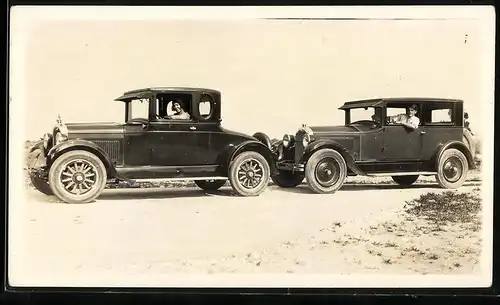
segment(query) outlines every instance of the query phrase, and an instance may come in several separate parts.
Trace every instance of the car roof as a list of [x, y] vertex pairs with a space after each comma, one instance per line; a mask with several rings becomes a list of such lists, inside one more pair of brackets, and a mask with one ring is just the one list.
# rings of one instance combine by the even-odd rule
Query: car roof
[[462, 103], [463, 101], [459, 99], [439, 98], [414, 97], [413, 97], [394, 97], [390, 98], [379, 98], [359, 100], [345, 102], [343, 106], [338, 109], [345, 109], [361, 107], [371, 107], [378, 106], [386, 102], [409, 103], [407, 104], [418, 103]]
[[115, 99], [117, 101], [123, 101], [132, 99], [137, 98], [142, 98], [153, 93], [184, 93], [205, 92], [211, 94], [220, 95], [220, 91], [214, 89], [195, 87], [147, 87], [149, 88], [144, 88], [127, 91], [123, 93], [123, 95]]

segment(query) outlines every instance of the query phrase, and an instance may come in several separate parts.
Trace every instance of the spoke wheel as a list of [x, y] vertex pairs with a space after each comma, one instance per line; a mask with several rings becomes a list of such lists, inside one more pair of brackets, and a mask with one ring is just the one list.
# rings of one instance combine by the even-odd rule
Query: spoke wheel
[[340, 153], [331, 149], [321, 149], [312, 155], [307, 162], [305, 174], [309, 188], [314, 192], [323, 194], [336, 192], [337, 190], [341, 188], [347, 176], [347, 166], [344, 159]]
[[98, 197], [104, 188], [107, 180], [105, 167], [100, 159], [92, 153], [85, 151], [70, 151], [57, 158], [53, 164], [49, 173], [49, 180], [54, 190], [54, 194], [62, 200], [68, 203], [86, 203], [91, 201]]
[[233, 161], [232, 161], [229, 172], [231, 186], [239, 195], [246, 196], [256, 196], [263, 192], [269, 183], [270, 173], [270, 169], [266, 159], [262, 155], [257, 152], [251, 151], [240, 153]]
[[436, 176], [436, 179], [438, 183], [442, 188], [453, 189], [460, 187], [465, 181], [467, 177], [468, 169], [468, 162], [466, 158], [463, 153], [456, 149], [448, 149], [444, 151], [440, 158], [438, 166], [438, 172]]

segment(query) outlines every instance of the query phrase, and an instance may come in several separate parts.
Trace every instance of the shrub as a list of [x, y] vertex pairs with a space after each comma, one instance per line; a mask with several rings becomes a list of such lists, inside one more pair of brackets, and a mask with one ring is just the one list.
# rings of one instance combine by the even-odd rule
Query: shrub
[[418, 198], [410, 201], [407, 201], [404, 207], [405, 212], [419, 217], [423, 217], [427, 220], [437, 223], [452, 222], [459, 222], [466, 223], [475, 221], [478, 213], [481, 209], [482, 200], [480, 196], [477, 192], [467, 193], [460, 193], [452, 191], [446, 191], [442, 193], [427, 193], [422, 195]]

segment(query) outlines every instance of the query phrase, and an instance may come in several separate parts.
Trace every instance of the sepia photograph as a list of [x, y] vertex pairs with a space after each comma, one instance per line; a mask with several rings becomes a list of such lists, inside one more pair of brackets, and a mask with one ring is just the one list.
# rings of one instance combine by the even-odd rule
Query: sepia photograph
[[492, 282], [493, 238], [493, 182], [495, 34], [495, 8], [487, 6], [383, 7], [140, 7], [16, 6], [10, 11], [9, 74], [8, 278], [10, 287], [328, 287], [332, 288], [399, 287], [489, 287]]

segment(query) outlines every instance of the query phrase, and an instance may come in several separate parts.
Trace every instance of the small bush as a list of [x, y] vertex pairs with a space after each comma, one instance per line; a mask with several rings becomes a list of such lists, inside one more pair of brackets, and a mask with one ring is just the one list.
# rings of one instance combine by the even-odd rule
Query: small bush
[[424, 218], [435, 223], [458, 222], [466, 223], [476, 221], [476, 218], [481, 208], [481, 198], [477, 192], [469, 193], [460, 193], [452, 191], [446, 191], [440, 194], [436, 193], [427, 193], [422, 195], [418, 198], [410, 201], [407, 201], [404, 208], [406, 213]]

